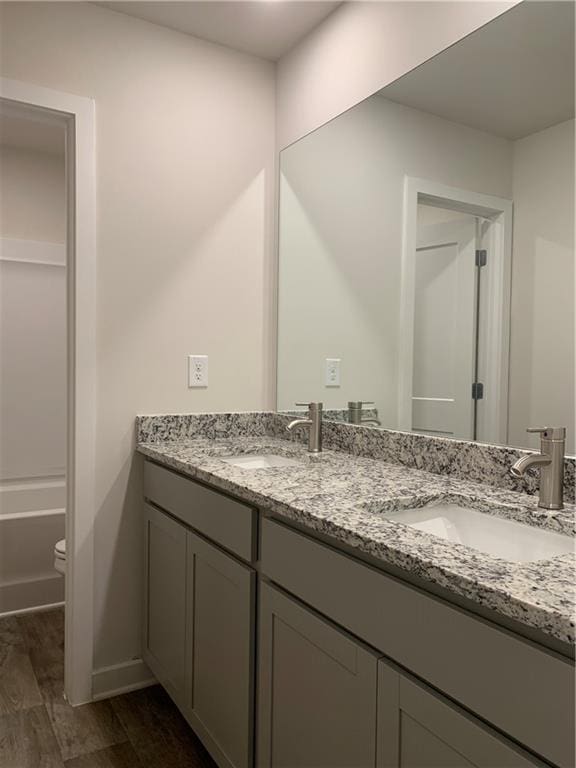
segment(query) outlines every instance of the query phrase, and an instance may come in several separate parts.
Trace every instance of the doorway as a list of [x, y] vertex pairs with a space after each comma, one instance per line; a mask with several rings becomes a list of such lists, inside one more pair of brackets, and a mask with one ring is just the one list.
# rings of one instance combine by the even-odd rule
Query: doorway
[[54, 566], [56, 544], [62, 547], [65, 536], [66, 481], [66, 397], [67, 359], [66, 237], [65, 128], [63, 122], [41, 120], [31, 111], [4, 101], [0, 103], [0, 316], [0, 442], [0, 615], [19, 614], [64, 604], [64, 578]]
[[423, 434], [498, 443], [506, 442], [512, 209], [510, 201], [410, 177], [405, 177], [400, 338], [399, 342], [400, 358], [398, 393], [398, 416], [400, 429]]
[[[90, 99], [0, 77], [0, 110], [40, 137], [57, 134], [62, 137], [65, 232], [58, 253], [44, 244], [40, 247], [42, 264], [28, 264], [39, 252], [32, 246], [13, 245], [11, 264], [22, 272], [28, 269], [44, 275], [52, 273], [52, 279], [37, 278], [43, 284], [29, 312], [40, 329], [47, 310], [39, 302], [52, 295], [51, 308], [56, 306], [56, 274], [61, 275], [59, 295], [66, 307], [60, 306], [66, 337], [61, 356], [65, 371], [52, 389], [53, 394], [64, 392], [66, 431], [61, 435], [66, 497], [63, 504], [64, 532], [66, 543], [66, 575], [64, 579], [65, 623], [65, 690], [68, 701], [75, 706], [92, 700], [93, 618], [93, 527], [95, 512], [94, 461], [95, 427], [95, 157], [94, 102]], [[37, 406], [46, 390], [43, 371], [32, 368], [25, 379], [32, 382]], [[53, 414], [46, 403], [41, 420], [48, 421]], [[54, 449], [52, 457], [55, 466], [58, 452]], [[45, 494], [54, 493], [54, 488], [47, 488]], [[42, 518], [56, 517], [45, 513]]]

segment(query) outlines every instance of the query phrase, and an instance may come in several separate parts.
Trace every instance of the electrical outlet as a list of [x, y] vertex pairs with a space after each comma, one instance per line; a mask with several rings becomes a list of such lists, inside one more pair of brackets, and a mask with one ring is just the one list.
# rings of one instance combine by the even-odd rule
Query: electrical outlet
[[325, 372], [325, 387], [340, 387], [340, 367], [341, 359], [326, 359]]
[[208, 356], [204, 355], [188, 355], [188, 388], [204, 388], [208, 386]]

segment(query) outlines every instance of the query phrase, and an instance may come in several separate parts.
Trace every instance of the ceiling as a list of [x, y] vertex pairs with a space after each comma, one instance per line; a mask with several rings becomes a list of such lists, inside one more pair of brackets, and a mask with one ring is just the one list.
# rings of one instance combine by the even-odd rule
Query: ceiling
[[135, 17], [270, 60], [277, 60], [286, 53], [342, 3], [336, 2], [310, 0], [268, 0], [250, 1], [238, 0], [229, 2], [220, 0], [204, 1], [193, 0], [188, 2], [99, 2], [98, 5]]
[[63, 156], [64, 152], [65, 130], [63, 125], [48, 121], [33, 119], [17, 114], [17, 111], [2, 105], [0, 109], [0, 145]]
[[513, 140], [518, 139], [574, 117], [574, 4], [570, 2], [548, 2], [527, 2], [520, 4], [382, 90], [381, 95], [390, 100], [472, 127]]

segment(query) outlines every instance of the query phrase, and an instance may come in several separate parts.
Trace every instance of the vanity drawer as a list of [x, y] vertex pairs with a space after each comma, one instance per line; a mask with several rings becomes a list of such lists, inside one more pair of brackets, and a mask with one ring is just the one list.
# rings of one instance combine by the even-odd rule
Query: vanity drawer
[[169, 512], [183, 522], [231, 552], [250, 562], [256, 560], [256, 511], [244, 504], [152, 462], [146, 460], [144, 471], [144, 496], [158, 506]]
[[573, 666], [563, 658], [465, 611], [295, 531], [283, 524], [266, 518], [262, 520], [261, 569], [266, 576], [410, 671], [532, 750], [564, 768], [574, 768], [574, 713]]

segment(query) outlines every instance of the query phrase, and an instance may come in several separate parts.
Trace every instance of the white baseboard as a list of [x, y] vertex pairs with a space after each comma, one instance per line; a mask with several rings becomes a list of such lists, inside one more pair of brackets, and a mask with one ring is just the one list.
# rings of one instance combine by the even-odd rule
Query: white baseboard
[[142, 659], [136, 659], [114, 665], [100, 668], [93, 671], [92, 678], [92, 700], [99, 700], [136, 690], [155, 684], [156, 680]]
[[41, 577], [9, 583], [0, 584], [0, 615], [16, 614], [28, 611], [42, 610], [63, 602], [64, 598], [64, 580], [58, 572]]
[[23, 615], [31, 613], [44, 612], [65, 607], [65, 602], [60, 602], [51, 603], [8, 611], [0, 612], [0, 618], [6, 618], [4, 617]]

